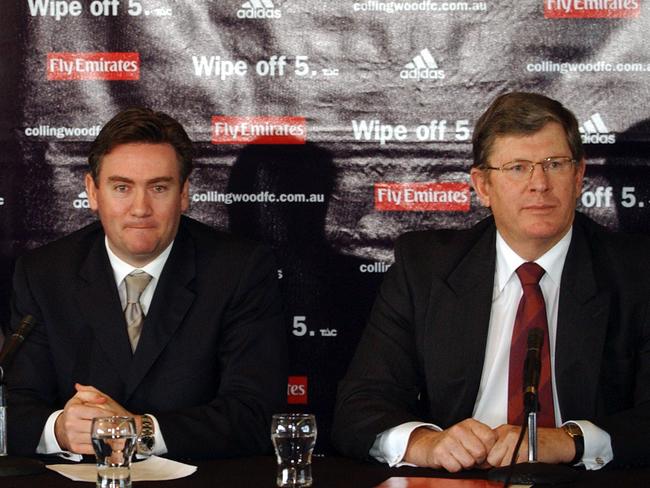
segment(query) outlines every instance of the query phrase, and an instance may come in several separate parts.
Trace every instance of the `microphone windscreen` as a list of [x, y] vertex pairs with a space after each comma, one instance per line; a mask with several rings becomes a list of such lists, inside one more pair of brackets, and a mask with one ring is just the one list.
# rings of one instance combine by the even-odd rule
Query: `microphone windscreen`
[[544, 337], [543, 332], [541, 328], [534, 328], [529, 331], [527, 345], [528, 349], [541, 349]]

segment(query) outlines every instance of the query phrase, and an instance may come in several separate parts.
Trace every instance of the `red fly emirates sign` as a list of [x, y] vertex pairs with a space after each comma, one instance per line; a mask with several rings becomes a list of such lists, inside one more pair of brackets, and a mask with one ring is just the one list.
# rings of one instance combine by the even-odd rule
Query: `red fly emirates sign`
[[545, 18], [619, 18], [638, 17], [640, 13], [640, 6], [641, 0], [544, 0], [544, 14]]
[[212, 144], [305, 144], [307, 134], [305, 117], [252, 116], [212, 116]]
[[138, 52], [87, 52], [83, 53], [60, 52], [47, 54], [47, 80], [140, 80], [140, 57]]
[[411, 183], [376, 183], [374, 187], [375, 209], [381, 211], [460, 211], [467, 212], [470, 208], [470, 192], [469, 185], [465, 183], [449, 182], [415, 182]]

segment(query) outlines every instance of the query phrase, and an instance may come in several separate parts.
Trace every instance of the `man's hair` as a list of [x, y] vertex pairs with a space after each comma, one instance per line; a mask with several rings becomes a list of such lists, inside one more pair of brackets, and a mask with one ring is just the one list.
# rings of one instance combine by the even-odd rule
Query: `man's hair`
[[560, 102], [537, 93], [513, 92], [497, 97], [478, 120], [475, 126], [472, 140], [473, 150], [473, 162], [472, 167], [481, 167], [488, 164], [488, 158], [496, 137], [510, 135], [531, 135], [540, 130], [547, 124], [551, 122], [559, 123], [564, 129], [573, 159], [579, 161], [583, 159], [584, 153], [578, 123], [573, 113], [564, 107]]
[[193, 151], [192, 142], [180, 123], [168, 115], [162, 112], [157, 112], [147, 108], [133, 107], [121, 111], [105, 124], [92, 144], [88, 159], [91, 175], [96, 184], [98, 184], [102, 158], [119, 145], [131, 143], [146, 143], [150, 144], [169, 143], [174, 149], [178, 158], [181, 185], [186, 181], [192, 170], [192, 159]]

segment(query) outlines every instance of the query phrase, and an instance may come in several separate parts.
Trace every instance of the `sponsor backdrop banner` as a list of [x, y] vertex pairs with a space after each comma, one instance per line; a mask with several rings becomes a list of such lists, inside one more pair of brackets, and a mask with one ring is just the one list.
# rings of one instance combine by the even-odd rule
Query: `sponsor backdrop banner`
[[585, 187], [578, 206], [609, 228], [648, 232], [650, 199], [650, 52], [647, 47], [650, 14], [645, 0], [516, 0], [492, 1], [374, 0], [326, 2], [306, 0], [18, 0], [0, 5], [0, 128], [1, 324], [7, 323], [12, 263], [21, 252], [62, 236], [93, 220], [83, 185], [88, 145], [111, 115], [128, 106], [142, 105], [168, 112], [185, 125], [197, 149], [189, 215], [214, 226], [266, 242], [278, 254], [278, 274], [286, 302], [291, 358], [287, 408], [316, 412], [321, 432], [317, 448], [326, 452], [335, 388], [354, 350], [382, 276], [391, 263], [393, 240], [404, 231], [428, 228], [465, 228], [487, 215], [469, 185], [470, 139], [476, 119], [494, 96], [513, 89], [542, 92], [563, 102], [577, 114], [589, 159]]

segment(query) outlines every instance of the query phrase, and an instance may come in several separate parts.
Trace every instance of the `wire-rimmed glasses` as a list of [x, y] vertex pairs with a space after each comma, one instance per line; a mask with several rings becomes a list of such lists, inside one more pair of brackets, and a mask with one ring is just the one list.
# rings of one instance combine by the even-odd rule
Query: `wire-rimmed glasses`
[[514, 160], [497, 167], [497, 166], [484, 165], [480, 169], [491, 170], [497, 170], [504, 174], [509, 179], [516, 182], [524, 181], [532, 177], [535, 166], [540, 165], [545, 174], [550, 177], [560, 177], [569, 174], [576, 160], [570, 157], [552, 156], [536, 162], [525, 160]]

